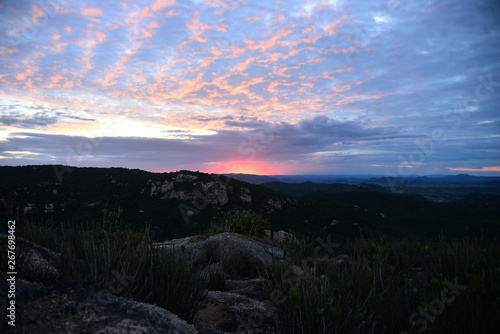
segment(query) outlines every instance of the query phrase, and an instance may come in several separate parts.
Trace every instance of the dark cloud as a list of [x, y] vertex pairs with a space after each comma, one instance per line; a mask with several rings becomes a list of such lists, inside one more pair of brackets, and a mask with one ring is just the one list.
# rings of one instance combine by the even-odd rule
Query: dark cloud
[[167, 133], [178, 134], [182, 134], [193, 133], [193, 131], [189, 130], [182, 130], [179, 129], [175, 130], [165, 130], [161, 132]]
[[[268, 123], [264, 121], [254, 120], [249, 120], [247, 121], [243, 120], [241, 121], [226, 121], [223, 123], [227, 126], [232, 127], [248, 128], [252, 128], [254, 129], [262, 127], [268, 124]], [[243, 119], [245, 119], [244, 116]]]
[[27, 117], [19, 112], [9, 115], [0, 115], [0, 121], [3, 125], [12, 126], [16, 126], [24, 128], [28, 128], [43, 127], [54, 124], [58, 122], [58, 118], [54, 116], [50, 116], [47, 112], [37, 112], [33, 116]]
[[193, 136], [189, 131], [179, 130], [166, 130], [165, 133], [178, 134], [191, 134], [190, 139], [154, 139], [117, 137], [91, 138], [56, 135], [25, 133], [17, 133], [8, 138], [7, 144], [17, 147], [33, 147], [34, 152], [58, 157], [59, 160], [82, 160], [89, 156], [97, 158], [104, 157], [111, 159], [149, 160], [174, 158], [190, 164], [202, 164], [207, 161], [219, 161], [227, 159], [228, 153], [234, 160], [244, 160], [250, 158], [250, 151], [255, 159], [287, 160], [290, 154], [297, 156], [306, 155], [312, 152], [330, 150], [337, 144], [343, 143], [341, 150], [349, 150], [373, 141], [387, 140], [387, 137], [403, 139], [407, 136], [395, 128], [365, 127], [348, 122], [337, 122], [324, 117], [317, 117], [297, 124], [282, 123], [277, 125], [263, 121], [258, 122], [259, 127], [244, 131], [225, 130], [209, 136]]
[[58, 115], [63, 116], [66, 118], [78, 120], [90, 122], [96, 122], [97, 120], [98, 119], [82, 117], [71, 115], [66, 114], [68, 113], [61, 113]]
[[198, 116], [191, 118], [197, 121], [206, 122], [219, 121], [226, 120], [230, 120], [234, 119], [234, 117], [230, 115], [225, 115], [227, 116], [217, 117]]

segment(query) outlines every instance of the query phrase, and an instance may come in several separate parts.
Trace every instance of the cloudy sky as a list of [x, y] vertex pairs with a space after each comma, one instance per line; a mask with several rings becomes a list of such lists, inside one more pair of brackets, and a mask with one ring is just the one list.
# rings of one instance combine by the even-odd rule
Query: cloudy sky
[[0, 165], [55, 164], [82, 166], [138, 168], [151, 171], [195, 170], [219, 173], [225, 172], [267, 174], [349, 174], [360, 173], [401, 175], [450, 174], [500, 175], [500, 2], [496, 0], [265, 0], [156, 0], [152, 1], [32, 0], [0, 0]]

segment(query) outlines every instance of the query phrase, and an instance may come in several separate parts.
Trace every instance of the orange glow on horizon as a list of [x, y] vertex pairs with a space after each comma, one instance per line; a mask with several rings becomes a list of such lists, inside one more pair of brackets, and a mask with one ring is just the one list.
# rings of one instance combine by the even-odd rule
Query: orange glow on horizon
[[217, 174], [227, 174], [231, 173], [238, 174], [240, 173], [245, 174], [268, 175], [284, 175], [283, 171], [277, 167], [264, 162], [254, 161], [231, 161], [224, 163], [222, 163], [212, 168], [209, 172]]
[[500, 166], [486, 166], [488, 167], [474, 168], [448, 168], [449, 170], [458, 171], [478, 172], [500, 172]]

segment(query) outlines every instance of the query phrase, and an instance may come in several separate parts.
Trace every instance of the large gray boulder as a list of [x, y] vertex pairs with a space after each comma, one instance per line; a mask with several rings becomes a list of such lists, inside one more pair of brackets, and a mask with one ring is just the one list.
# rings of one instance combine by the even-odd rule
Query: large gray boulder
[[206, 239], [190, 243], [170, 241], [156, 245], [157, 247], [174, 248], [184, 252], [191, 254], [193, 261], [199, 264], [218, 263], [222, 265], [227, 272], [256, 273], [258, 269], [262, 269], [266, 267], [274, 261], [285, 260], [287, 255], [284, 250], [260, 241], [255, 238], [235, 233], [225, 232], [210, 237]]
[[[16, 237], [18, 255], [23, 274], [15, 277], [15, 312], [15, 327], [8, 324], [9, 319], [6, 312], [8, 306], [7, 293], [10, 288], [10, 282], [6, 280], [12, 277], [0, 271], [0, 292], [5, 293], [0, 300], [0, 332], [7, 330], [11, 333], [98, 333], [102, 334], [135, 333], [160, 333], [183, 334], [197, 333], [194, 327], [167, 310], [156, 306], [116, 296], [105, 290], [98, 291], [90, 286], [84, 287], [83, 281], [78, 285], [73, 284], [69, 286], [57, 269], [63, 259], [62, 255], [33, 243]], [[6, 244], [6, 236], [0, 236], [0, 245]]]
[[15, 327], [10, 328], [10, 333], [95, 333], [104, 334], [135, 333], [139, 334], [154, 333], [186, 334], [197, 333], [194, 327], [188, 324], [169, 311], [153, 305], [136, 302], [126, 298], [118, 297], [104, 290], [98, 292], [82, 288], [60, 289], [26, 302], [17, 310]]
[[237, 294], [229, 292], [213, 291], [209, 291], [195, 318], [194, 325], [198, 329], [200, 334], [213, 334], [268, 333], [277, 333], [275, 329], [278, 328], [279, 320], [272, 306], [263, 302], [259, 301]]
[[[34, 243], [18, 237], [16, 238], [17, 254], [16, 258], [17, 266], [22, 268], [23, 277], [35, 280], [44, 281], [51, 281], [60, 278], [60, 274], [56, 268], [58, 264], [60, 264], [62, 260], [62, 256], [58, 253]], [[0, 235], [0, 245], [6, 245], [8, 241], [6, 233], [5, 235]]]

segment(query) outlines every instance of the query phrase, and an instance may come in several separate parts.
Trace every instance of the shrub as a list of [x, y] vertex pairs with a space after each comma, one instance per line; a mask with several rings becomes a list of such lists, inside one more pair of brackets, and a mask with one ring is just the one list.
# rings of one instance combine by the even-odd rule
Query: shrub
[[302, 260], [307, 257], [313, 253], [311, 247], [312, 243], [304, 236], [292, 229], [291, 229], [284, 239], [280, 242], [280, 246], [291, 258], [294, 264], [301, 265]]
[[[92, 280], [97, 286], [109, 289], [114, 294], [132, 298], [138, 301], [151, 303], [170, 310], [187, 321], [192, 321], [201, 301], [205, 295], [209, 280], [208, 274], [199, 267], [193, 266], [192, 262], [188, 256], [182, 253], [153, 248], [151, 234], [149, 228], [139, 231], [132, 230], [129, 226], [125, 226], [116, 219], [111, 221], [104, 219], [103, 226], [91, 227], [82, 224], [74, 226], [67, 226], [62, 224], [58, 227], [50, 226], [42, 236], [42, 240], [48, 242], [45, 246], [61, 253], [64, 260], [57, 268], [63, 277], [70, 276], [79, 280]], [[34, 223], [24, 231], [29, 235], [41, 228]], [[105, 217], [119, 217], [119, 215], [105, 213]], [[32, 234], [35, 243], [36, 235]]]
[[208, 285], [208, 289], [212, 291], [222, 290], [225, 286], [226, 282], [225, 284], [226, 275], [223, 268], [221, 266], [217, 266], [217, 268], [208, 270], [208, 276], [209, 280]]
[[230, 232], [248, 235], [253, 235], [262, 233], [265, 230], [270, 228], [270, 222], [259, 214], [250, 211], [242, 210], [231, 210], [233, 211], [221, 212], [212, 220], [209, 228], [204, 231], [204, 235], [210, 236], [225, 232]]
[[270, 266], [263, 275], [266, 279], [264, 286], [265, 295], [276, 308], [280, 318], [281, 332], [294, 333], [343, 333], [414, 332], [424, 327], [411, 327], [410, 317], [415, 314], [414, 322], [421, 318], [419, 311], [440, 303], [443, 291], [456, 284], [461, 285], [460, 294], [455, 295], [453, 302], [445, 305], [445, 310], [434, 316], [433, 321], [426, 321], [427, 331], [434, 333], [452, 333], [491, 332], [500, 329], [497, 314], [500, 310], [500, 274], [497, 269], [500, 265], [500, 248], [494, 243], [486, 243], [479, 239], [445, 240], [425, 245], [407, 240], [368, 239], [362, 238], [347, 242], [341, 246], [340, 252], [349, 254], [351, 260], [342, 265], [336, 265], [332, 262], [323, 262], [330, 265], [322, 276], [306, 275], [299, 279], [287, 265], [277, 264]]
[[209, 282], [209, 277], [206, 271], [203, 271], [201, 267], [193, 265], [189, 257], [185, 254], [174, 250], [156, 249], [152, 249], [141, 268], [134, 277], [131, 295], [134, 299], [145, 302], [157, 305], [169, 310], [188, 322], [192, 322], [202, 300], [206, 295]]

